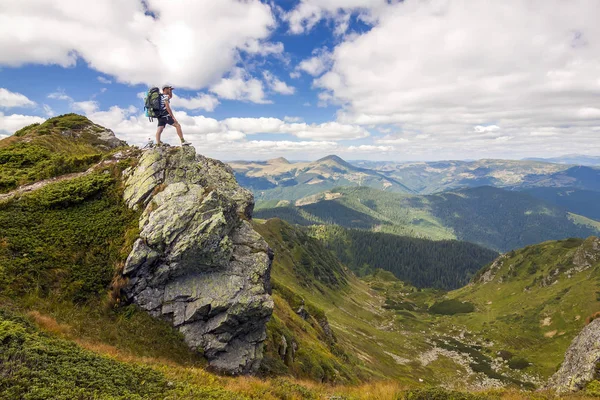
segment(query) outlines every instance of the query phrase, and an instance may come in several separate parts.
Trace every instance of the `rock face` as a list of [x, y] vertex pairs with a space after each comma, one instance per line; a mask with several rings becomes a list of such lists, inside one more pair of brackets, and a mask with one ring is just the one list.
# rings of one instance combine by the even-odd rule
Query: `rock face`
[[559, 370], [550, 379], [548, 386], [556, 390], [561, 393], [578, 391], [585, 388], [586, 384], [590, 382], [596, 378], [596, 366], [600, 359], [600, 319], [595, 319], [583, 329], [581, 333], [574, 339], [566, 353], [564, 361]]
[[168, 319], [182, 332], [189, 346], [203, 350], [210, 366], [220, 371], [236, 374], [254, 372], [262, 360], [262, 344], [266, 337], [266, 325], [272, 313], [273, 302], [270, 296], [270, 271], [273, 254], [265, 241], [250, 225], [254, 202], [252, 194], [238, 185], [230, 168], [221, 162], [197, 155], [192, 147], [152, 149], [144, 153], [136, 167], [126, 172], [125, 202], [132, 208], [143, 207], [139, 226], [141, 232], [124, 266], [123, 275], [129, 280], [124, 292], [128, 300], [138, 305], [154, 316]]

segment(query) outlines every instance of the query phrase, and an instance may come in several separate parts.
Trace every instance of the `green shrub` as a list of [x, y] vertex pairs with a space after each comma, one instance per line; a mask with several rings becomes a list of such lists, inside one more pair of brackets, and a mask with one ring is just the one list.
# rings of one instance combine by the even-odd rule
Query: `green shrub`
[[121, 250], [125, 243], [125, 232], [137, 223], [137, 216], [124, 205], [115, 180], [108, 174], [97, 173], [71, 180], [56, 183], [20, 198], [0, 204], [0, 224], [2, 231], [0, 242], [0, 293], [10, 296], [32, 293], [43, 297], [50, 294], [62, 300], [79, 302], [98, 297], [106, 292], [113, 276], [117, 263], [124, 260]]
[[92, 165], [100, 161], [103, 155], [96, 150], [88, 149], [82, 154], [62, 154], [39, 144], [20, 142], [9, 146], [0, 150], [0, 192], [6, 192], [19, 186], [69, 173], [84, 171]]
[[588, 395], [596, 397], [600, 397], [600, 381], [596, 380], [594, 380], [589, 383], [588, 384], [585, 389], [585, 393]]
[[518, 358], [514, 358], [510, 359], [508, 364], [511, 369], [521, 370], [526, 368], [530, 366], [531, 364], [529, 361], [524, 358], [520, 357], [516, 357]]
[[162, 398], [170, 390], [165, 377], [149, 368], [121, 363], [82, 349], [73, 343], [38, 332], [34, 327], [23, 319], [10, 316], [3, 312], [0, 315], [0, 399], [85, 399], [100, 398], [123, 399]]
[[35, 128], [39, 126], [41, 124], [39, 123], [34, 123], [20, 129], [14, 133], [14, 136], [20, 137], [24, 136]]
[[443, 315], [453, 315], [463, 313], [470, 313], [475, 311], [475, 307], [472, 303], [466, 302], [461, 302], [454, 299], [444, 300], [440, 302], [437, 302], [429, 308], [429, 312], [431, 313]]

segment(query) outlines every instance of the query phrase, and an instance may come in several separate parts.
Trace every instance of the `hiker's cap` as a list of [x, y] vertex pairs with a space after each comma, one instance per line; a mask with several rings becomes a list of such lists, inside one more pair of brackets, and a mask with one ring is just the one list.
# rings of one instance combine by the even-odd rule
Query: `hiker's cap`
[[167, 89], [174, 89], [173, 86], [166, 84], [164, 86], [163, 84], [162, 90]]

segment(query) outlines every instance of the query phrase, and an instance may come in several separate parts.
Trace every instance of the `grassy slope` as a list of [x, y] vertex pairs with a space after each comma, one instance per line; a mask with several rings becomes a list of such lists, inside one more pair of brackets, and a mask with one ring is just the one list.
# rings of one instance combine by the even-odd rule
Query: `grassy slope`
[[590, 248], [590, 240], [571, 239], [557, 242], [548, 242], [509, 253], [502, 261], [494, 279], [488, 283], [478, 282], [452, 292], [414, 291], [391, 276], [382, 274], [365, 278], [370, 286], [386, 297], [386, 306], [396, 312], [398, 325], [403, 327], [406, 336], [422, 335], [434, 347], [421, 354], [435, 360], [427, 366], [449, 386], [454, 382], [461, 382], [476, 387], [492, 378], [500, 380], [505, 384], [540, 385], [556, 371], [568, 346], [584, 325], [587, 317], [599, 309], [598, 284], [600, 280], [600, 262], [596, 260], [591, 268], [580, 272], [573, 272], [573, 257], [580, 247]]
[[[113, 308], [114, 303], [107, 299], [111, 278], [126, 256], [136, 234], [137, 216], [126, 209], [121, 200], [119, 170], [127, 166], [125, 162], [76, 180], [54, 183], [36, 192], [12, 199], [0, 205], [0, 347], [0, 398], [63, 398], [250, 399], [317, 399], [338, 396], [345, 399], [396, 399], [405, 397], [403, 384], [416, 385], [419, 378], [428, 383], [453, 382], [460, 367], [443, 356], [427, 366], [409, 360], [432, 346], [424, 342], [432, 330], [431, 323], [446, 320], [423, 311], [422, 318], [402, 314], [402, 305], [385, 299], [379, 277], [370, 283], [380, 290], [379, 294], [354, 277], [316, 242], [290, 227], [273, 220], [257, 226], [279, 252], [273, 268], [277, 312], [270, 326], [267, 353], [273, 362], [274, 345], [282, 333], [298, 340], [299, 349], [289, 366], [281, 359], [282, 373], [329, 382], [352, 382], [369, 377], [396, 377], [402, 382], [334, 387], [284, 378], [267, 379], [218, 377], [205, 371], [199, 355], [189, 351], [181, 337], [172, 327], [130, 307]], [[404, 292], [414, 304], [425, 307], [442, 295], [436, 292], [420, 291], [394, 280], [394, 296]], [[412, 398], [452, 398], [447, 394], [432, 391], [413, 393]], [[300, 296], [311, 316], [306, 320], [299, 318], [295, 312]], [[321, 323], [327, 317], [337, 339], [332, 342]], [[523, 398], [519, 393], [494, 393], [495, 398]]]
[[[276, 295], [279, 287], [285, 287], [315, 306], [323, 310], [336, 334], [340, 347], [346, 350], [352, 363], [357, 365], [356, 376], [395, 377], [407, 382], [416, 382], [420, 370], [399, 365], [384, 351], [397, 352], [399, 357], [407, 357], [408, 353], [407, 339], [392, 330], [380, 329], [390, 322], [391, 315], [382, 307], [384, 299], [350, 273], [345, 274], [347, 283], [335, 289], [327, 288], [322, 282], [314, 281], [308, 285], [303, 284], [302, 272], [298, 270], [298, 262], [293, 255], [294, 249], [301, 244], [292, 242], [294, 247], [290, 248], [289, 236], [296, 235], [302, 237], [302, 233], [281, 220], [273, 219], [261, 224], [257, 223], [255, 227], [274, 249], [276, 254], [272, 275]], [[315, 249], [324, 254], [329, 253], [315, 242]], [[346, 268], [337, 263], [337, 269]]]
[[477, 283], [451, 293], [448, 297], [475, 304], [477, 313], [451, 317], [452, 323], [463, 324], [473, 331], [481, 333], [507, 350], [524, 357], [532, 363], [530, 371], [546, 377], [553, 373], [561, 362], [567, 347], [584, 325], [586, 317], [599, 310], [598, 285], [600, 281], [600, 262], [592, 263], [592, 267], [582, 272], [573, 272], [573, 257], [576, 252], [590, 246], [592, 238], [585, 241], [574, 239], [555, 242], [548, 242], [508, 254], [492, 281], [485, 284]]
[[68, 173], [84, 171], [90, 166], [98, 162], [107, 151], [102, 141], [95, 137], [94, 132], [99, 132], [105, 129], [94, 124], [85, 117], [74, 114], [69, 114], [49, 119], [42, 124], [33, 124], [18, 131], [12, 136], [0, 141], [0, 193], [9, 191], [22, 185]]
[[[93, 175], [51, 185], [41, 190], [4, 203], [0, 208], [3, 225], [0, 256], [3, 290], [0, 299], [0, 347], [3, 360], [0, 364], [0, 398], [42, 399], [46, 398], [193, 399], [281, 399], [320, 398], [343, 394], [349, 399], [395, 399], [404, 389], [398, 384], [386, 384], [357, 387], [335, 387], [305, 383], [299, 384], [289, 379], [223, 378], [202, 370], [203, 361], [198, 355], [188, 350], [181, 337], [172, 327], [130, 307], [111, 308], [106, 298], [111, 276], [127, 254], [135, 228], [136, 217], [125, 209], [120, 199], [118, 177], [99, 171]], [[277, 285], [286, 284], [297, 292], [291, 294], [280, 286], [275, 290], [276, 314], [269, 326], [270, 338], [282, 333], [296, 340], [299, 346], [295, 359], [277, 373], [330, 382], [356, 382], [369, 376], [402, 377], [405, 382], [414, 382], [421, 371], [406, 367], [399, 369], [391, 357], [383, 352], [404, 346], [405, 338], [392, 331], [382, 331], [376, 327], [385, 320], [377, 304], [380, 299], [325, 252], [321, 253], [317, 242], [289, 228], [287, 241], [276, 245], [291, 248], [282, 250], [274, 267], [274, 280]], [[304, 321], [289, 307], [300, 294], [312, 317]], [[326, 314], [337, 336], [337, 343], [329, 342], [319, 321]], [[286, 230], [275, 225], [272, 234], [279, 235]], [[267, 347], [267, 354], [273, 355], [273, 349]], [[338, 265], [332, 270], [325, 268]]]
[[[361, 387], [339, 387], [317, 386], [278, 378], [268, 380], [220, 378], [203, 371], [198, 356], [188, 351], [178, 334], [170, 327], [132, 308], [108, 309], [103, 307], [106, 291], [100, 290], [84, 304], [73, 303], [68, 284], [55, 286], [41, 285], [37, 281], [35, 286], [48, 287], [50, 291], [41, 290], [35, 296], [12, 296], [12, 300], [3, 298], [1, 308], [5, 310], [1, 329], [6, 340], [2, 341], [3, 354], [15, 354], [9, 373], [4, 369], [2, 384], [25, 398], [48, 398], [48, 393], [57, 398], [72, 398], [77, 392], [83, 397], [120, 398], [186, 398], [229, 399], [258, 398], [265, 399], [316, 398], [344, 393], [349, 398], [395, 399], [403, 390], [398, 384]], [[350, 274], [326, 252], [321, 254], [319, 244], [279, 221], [269, 221], [257, 227], [277, 251], [273, 272], [277, 310], [268, 331], [272, 338], [280, 332], [298, 340], [299, 348], [296, 358], [284, 373], [323, 381], [352, 382], [369, 377], [395, 377], [407, 385], [415, 385], [419, 378], [433, 384], [455, 379], [458, 366], [449, 359], [441, 358], [425, 367], [414, 361], [398, 365], [392, 356], [409, 359], [430, 348], [422, 332], [435, 332], [427, 325], [444, 318], [425, 314], [417, 320], [394, 313], [395, 304], [384, 305], [384, 298]], [[48, 200], [74, 182], [62, 182], [4, 205], [13, 213], [17, 203], [28, 204], [30, 213], [38, 206], [47, 211]], [[103, 193], [95, 192], [49, 213], [61, 211], [65, 220], [72, 219], [71, 212], [98, 212], [92, 205], [105, 198], [113, 198], [106, 191], [116, 187], [109, 185]], [[328, 343], [316, 319], [320, 317], [319, 309], [323, 311], [338, 338], [335, 346]], [[437, 293], [419, 292], [398, 282], [395, 291], [411, 292], [411, 301], [424, 302], [437, 298]], [[303, 321], [290, 307], [299, 295], [315, 320]], [[4, 239], [4, 251], [11, 250], [16, 230]], [[68, 265], [63, 271], [63, 283], [70, 282]], [[101, 241], [102, 224], [95, 223], [100, 231], [90, 233]], [[46, 249], [43, 253], [61, 252], [57, 245], [47, 242], [54, 250]], [[83, 218], [80, 226], [72, 225], [67, 229], [77, 231], [86, 225]], [[25, 380], [34, 378], [39, 385], [21, 385]], [[106, 207], [114, 211], [122, 207], [118, 201]], [[30, 322], [34, 322], [49, 333], [40, 333]], [[103, 268], [112, 272], [116, 265], [105, 263]], [[34, 225], [20, 226], [27, 233]], [[126, 225], [121, 225], [121, 235], [126, 236]], [[10, 316], [16, 313], [26, 318]]]

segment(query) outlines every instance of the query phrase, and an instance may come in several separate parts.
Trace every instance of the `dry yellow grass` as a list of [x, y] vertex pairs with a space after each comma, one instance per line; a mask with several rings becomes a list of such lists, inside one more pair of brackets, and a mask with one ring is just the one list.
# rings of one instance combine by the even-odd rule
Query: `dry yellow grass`
[[[210, 372], [203, 368], [184, 366], [170, 360], [164, 359], [138, 356], [111, 345], [74, 336], [73, 331], [69, 325], [60, 323], [50, 316], [45, 315], [36, 310], [26, 313], [38, 327], [48, 332], [73, 341], [83, 348], [98, 354], [109, 357], [121, 362], [139, 364], [148, 366], [162, 373], [169, 379], [187, 385], [199, 387], [219, 387], [230, 392], [237, 393], [261, 400], [303, 400], [302, 390], [306, 390], [318, 398], [328, 399], [338, 397], [361, 400], [397, 400], [402, 392], [410, 388], [393, 381], [377, 381], [356, 385], [329, 385], [306, 380], [301, 380], [288, 377], [284, 378], [286, 383], [298, 389], [296, 393], [292, 391], [285, 391], [278, 383], [282, 378], [263, 379], [251, 376], [233, 377], [221, 376]], [[514, 390], [494, 390], [481, 392], [482, 395], [491, 395], [494, 399], [511, 400], [523, 400], [528, 399], [549, 400], [553, 399], [578, 400], [594, 398], [583, 394], [573, 394], [565, 396], [557, 396], [550, 392], [525, 392]]]

